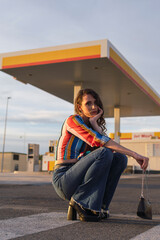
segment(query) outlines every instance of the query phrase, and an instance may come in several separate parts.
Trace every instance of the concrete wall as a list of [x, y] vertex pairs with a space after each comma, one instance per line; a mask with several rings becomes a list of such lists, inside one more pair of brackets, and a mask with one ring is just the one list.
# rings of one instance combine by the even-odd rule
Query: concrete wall
[[[130, 149], [142, 155], [149, 157], [149, 169], [151, 170], [155, 170], [160, 171], [160, 139], [155, 140], [153, 139], [148, 140], [144, 140], [140, 139], [142, 140], [121, 140], [120, 144], [125, 147]], [[133, 158], [129, 157], [128, 158], [128, 165], [135, 166], [137, 166], [138, 168], [139, 164]]]
[[[4, 153], [4, 159], [3, 168], [3, 172], [14, 172], [18, 167], [18, 171], [26, 171], [27, 169], [27, 156], [26, 154], [16, 153]], [[2, 154], [2, 153], [0, 153], [0, 168], [1, 170]], [[18, 154], [19, 160], [14, 160], [14, 156], [16, 155], [17, 156]]]

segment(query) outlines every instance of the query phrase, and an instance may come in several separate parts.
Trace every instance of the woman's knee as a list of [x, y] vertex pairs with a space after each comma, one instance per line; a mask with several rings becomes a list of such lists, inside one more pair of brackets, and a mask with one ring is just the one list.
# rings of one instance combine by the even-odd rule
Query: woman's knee
[[105, 147], [101, 147], [100, 149], [101, 151], [100, 158], [102, 162], [103, 160], [106, 164], [111, 163], [112, 163], [113, 157], [113, 152], [109, 149]]
[[128, 159], [126, 155], [120, 153], [116, 153], [114, 154], [116, 158], [117, 161], [118, 159], [117, 163], [118, 162], [122, 169], [123, 171], [127, 166]]

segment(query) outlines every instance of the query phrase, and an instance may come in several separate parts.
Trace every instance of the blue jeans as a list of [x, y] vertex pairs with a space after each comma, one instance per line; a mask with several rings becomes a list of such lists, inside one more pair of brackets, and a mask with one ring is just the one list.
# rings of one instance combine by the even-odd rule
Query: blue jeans
[[90, 209], [96, 211], [101, 211], [101, 209], [107, 210], [111, 201], [116, 188], [120, 177], [127, 165], [127, 158], [125, 155], [118, 153], [114, 153], [109, 149], [105, 147], [100, 147], [87, 155], [83, 157], [76, 163], [72, 166], [63, 166], [53, 172], [53, 185], [57, 193], [62, 199], [69, 200], [72, 198], [79, 204], [85, 208]]

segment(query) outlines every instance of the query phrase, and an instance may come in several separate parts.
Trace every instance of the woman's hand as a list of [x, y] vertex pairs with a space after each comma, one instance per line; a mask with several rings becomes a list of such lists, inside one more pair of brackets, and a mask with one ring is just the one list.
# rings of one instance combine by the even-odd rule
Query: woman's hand
[[98, 108], [99, 111], [98, 114], [90, 118], [89, 119], [90, 123], [97, 122], [97, 121], [101, 116], [103, 114], [103, 110], [99, 107]]
[[101, 116], [103, 114], [103, 110], [99, 107], [98, 106], [99, 111], [98, 114], [97, 114], [94, 116], [90, 118], [89, 117], [89, 121], [93, 128], [95, 130], [101, 134], [102, 134], [102, 130], [100, 126], [98, 125], [97, 121]]
[[148, 166], [149, 158], [141, 155], [137, 153], [135, 153], [134, 152], [133, 157], [138, 163], [144, 171], [146, 170]]

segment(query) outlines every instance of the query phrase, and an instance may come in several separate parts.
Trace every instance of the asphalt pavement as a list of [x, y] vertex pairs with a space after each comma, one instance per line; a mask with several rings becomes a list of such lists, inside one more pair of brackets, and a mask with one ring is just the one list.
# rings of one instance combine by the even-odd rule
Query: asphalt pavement
[[68, 202], [63, 200], [58, 197], [53, 188], [51, 182], [52, 178], [52, 174], [44, 173], [36, 173], [32, 174], [22, 173], [0, 173], [0, 240], [16, 239], [23, 240], [45, 239], [49, 240], [53, 239], [58, 240], [93, 240], [97, 239], [104, 240], [108, 239], [111, 240], [127, 240], [132, 239], [136, 240], [145, 239], [145, 240], [160, 239], [160, 175], [149, 175], [148, 179], [149, 187], [149, 197], [152, 204], [153, 220], [145, 220], [136, 216], [136, 212], [141, 190], [141, 175], [124, 175], [121, 178], [110, 206], [110, 218], [97, 223], [81, 222], [79, 220], [75, 221], [66, 221], [67, 214]]

